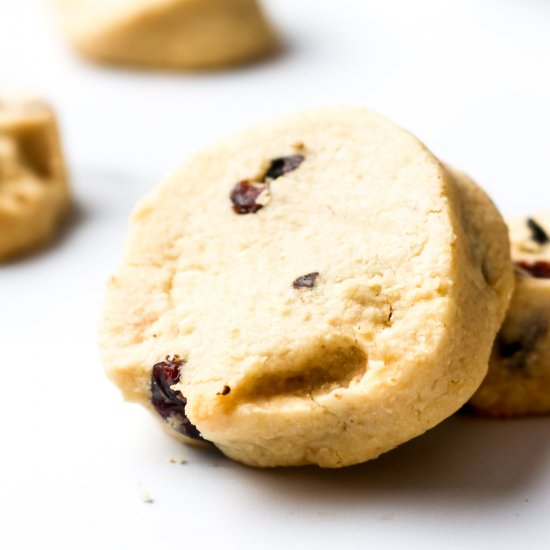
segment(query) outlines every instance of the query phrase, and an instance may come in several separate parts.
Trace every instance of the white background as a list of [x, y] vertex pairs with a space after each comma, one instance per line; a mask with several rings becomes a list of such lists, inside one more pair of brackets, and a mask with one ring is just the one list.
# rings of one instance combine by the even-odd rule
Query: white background
[[[288, 44], [284, 55], [268, 63], [224, 73], [192, 75], [165, 75], [97, 68], [74, 59], [51, 29], [45, 4], [37, 0], [0, 0], [0, 88], [29, 90], [50, 97], [59, 113], [80, 215], [56, 247], [25, 260], [0, 267], [0, 549], [24, 548], [131, 549], [178, 548], [279, 549], [310, 548], [433, 548], [536, 549], [550, 547], [550, 419], [501, 422], [458, 417], [372, 463], [342, 471], [294, 470], [257, 471], [236, 465], [215, 454], [187, 450], [163, 434], [151, 417], [134, 405], [124, 404], [102, 373], [96, 349], [96, 327], [104, 282], [118, 261], [128, 213], [136, 199], [179, 165], [192, 151], [232, 131], [270, 117], [311, 106], [347, 104], [364, 105], [381, 112], [418, 135], [439, 156], [470, 173], [487, 188], [506, 215], [550, 206], [550, 3], [543, 0], [412, 0], [272, 0], [266, 3]], [[169, 455], [187, 457], [187, 465], [167, 464]], [[148, 490], [156, 501], [147, 505], [140, 500], [140, 490]]]

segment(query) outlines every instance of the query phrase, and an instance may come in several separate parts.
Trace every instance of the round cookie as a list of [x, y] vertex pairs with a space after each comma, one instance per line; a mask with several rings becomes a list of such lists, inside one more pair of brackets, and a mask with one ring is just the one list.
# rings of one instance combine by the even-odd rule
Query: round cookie
[[93, 60], [109, 63], [172, 69], [209, 69], [244, 63], [273, 53], [278, 45], [278, 40], [256, 0], [116, 0], [53, 0], [60, 29], [80, 54]]
[[471, 404], [474, 411], [480, 414], [499, 417], [512, 417], [550, 413], [550, 211], [530, 218], [518, 218], [509, 221], [512, 244], [512, 258], [516, 265], [516, 287], [506, 319], [496, 341], [491, 358], [489, 372], [483, 383], [472, 399]]
[[56, 234], [60, 224], [69, 211], [69, 189], [54, 114], [50, 107], [38, 99], [12, 96], [0, 96], [0, 261], [9, 259], [49, 242]]
[[455, 177], [414, 137], [378, 116], [362, 109], [325, 109], [297, 115], [244, 132], [194, 156], [181, 170], [140, 203], [132, 217], [123, 263], [109, 284], [101, 333], [102, 351], [108, 374], [129, 400], [140, 402], [166, 421], [169, 431], [186, 441], [202, 436], [234, 459], [254, 466], [287, 466], [315, 464], [325, 467], [341, 467], [371, 459], [420, 434], [453, 413], [467, 401], [485, 377], [491, 347], [509, 301], [513, 278], [506, 227], [492, 202], [465, 177]]

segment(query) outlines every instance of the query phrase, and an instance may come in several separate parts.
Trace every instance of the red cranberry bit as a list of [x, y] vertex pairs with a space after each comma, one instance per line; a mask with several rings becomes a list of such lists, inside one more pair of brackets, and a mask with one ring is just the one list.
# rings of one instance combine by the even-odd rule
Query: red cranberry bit
[[543, 279], [550, 278], [550, 262], [546, 261], [537, 261], [533, 262], [522, 261], [516, 262], [516, 266], [527, 272], [532, 276], [536, 278]]
[[185, 410], [187, 402], [186, 398], [178, 391], [171, 390], [171, 386], [178, 383], [180, 378], [180, 368], [184, 365], [184, 361], [177, 356], [169, 357], [168, 355], [165, 360], [154, 365], [152, 370], [151, 379], [151, 394], [152, 404], [163, 419], [170, 422], [173, 427], [182, 434], [188, 437], [199, 440], [203, 439], [197, 429], [190, 421], [186, 415]]
[[319, 275], [319, 272], [313, 272], [308, 274], [301, 276], [294, 280], [292, 285], [295, 289], [306, 288], [313, 288]]
[[263, 207], [264, 205], [256, 201], [262, 193], [267, 190], [267, 185], [262, 183], [254, 183], [245, 180], [238, 183], [231, 191], [230, 198], [233, 204], [233, 210], [238, 214], [244, 214], [255, 213]]
[[264, 177], [264, 181], [270, 179], [276, 179], [284, 175], [297, 169], [306, 158], [302, 155], [293, 155], [274, 159], [271, 163]]
[[260, 183], [249, 180], [244, 180], [236, 184], [233, 188], [230, 194], [230, 198], [233, 204], [233, 210], [238, 214], [254, 214], [264, 207], [269, 199], [269, 183], [274, 180], [298, 168], [305, 159], [303, 155], [290, 155], [292, 156], [280, 157], [272, 160], [270, 165]]
[[550, 242], [550, 238], [545, 230], [532, 218], [528, 218], [526, 222], [529, 229], [530, 229], [531, 233], [532, 240], [541, 245], [546, 244]]

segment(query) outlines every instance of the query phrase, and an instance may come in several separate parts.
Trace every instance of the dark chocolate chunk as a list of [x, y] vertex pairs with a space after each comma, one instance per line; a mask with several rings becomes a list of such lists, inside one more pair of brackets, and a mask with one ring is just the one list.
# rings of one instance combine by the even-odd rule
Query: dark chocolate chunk
[[550, 242], [550, 238], [545, 230], [532, 218], [528, 218], [526, 222], [531, 232], [532, 238], [535, 242], [541, 245], [546, 244]]
[[165, 360], [158, 363], [153, 366], [151, 377], [151, 399], [153, 405], [161, 417], [167, 421], [178, 431], [182, 434], [188, 437], [199, 440], [203, 439], [198, 430], [190, 421], [186, 415], [185, 411], [187, 402], [186, 398], [179, 391], [175, 391], [170, 387], [179, 382], [180, 376], [180, 370], [185, 362], [176, 355], [172, 357], [167, 356]]
[[272, 160], [270, 165], [264, 177], [264, 181], [271, 179], [276, 179], [288, 173], [297, 169], [306, 158], [302, 155], [290, 155], [292, 156], [280, 157]]
[[545, 279], [550, 278], [550, 262], [541, 260], [533, 262], [523, 261], [516, 262], [516, 266], [528, 273], [533, 277], [541, 279]]
[[255, 183], [245, 180], [235, 185], [230, 194], [230, 198], [233, 204], [233, 210], [238, 214], [244, 214], [255, 213], [263, 207], [264, 205], [258, 202], [257, 201], [260, 195], [267, 190], [267, 185], [262, 183]]
[[316, 280], [319, 275], [319, 272], [313, 272], [299, 277], [293, 281], [292, 285], [295, 289], [306, 288], [313, 288], [315, 284]]
[[221, 396], [225, 396], [229, 394], [231, 391], [231, 390], [230, 386], [226, 385], [224, 385], [223, 389], [219, 392], [217, 392], [217, 395]]

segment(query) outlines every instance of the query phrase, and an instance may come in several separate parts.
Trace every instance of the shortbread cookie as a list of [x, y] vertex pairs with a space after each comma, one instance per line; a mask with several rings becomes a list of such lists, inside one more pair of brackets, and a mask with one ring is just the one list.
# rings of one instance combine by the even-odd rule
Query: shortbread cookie
[[472, 400], [472, 406], [478, 413], [492, 416], [509, 417], [550, 413], [550, 211], [530, 218], [519, 218], [510, 221], [512, 244], [512, 257], [517, 267], [516, 278], [516, 289], [505, 321], [494, 346], [488, 376]]
[[468, 179], [451, 175], [415, 138], [376, 115], [361, 109], [328, 109], [297, 115], [241, 133], [193, 157], [177, 174], [140, 203], [132, 216], [123, 264], [109, 283], [102, 332], [102, 351], [108, 374], [129, 400], [140, 402], [166, 421], [168, 429], [185, 441], [203, 437], [234, 459], [255, 466], [317, 465], [337, 468], [371, 459], [436, 425], [467, 401], [485, 376], [491, 347], [512, 292], [513, 276], [506, 226], [490, 200]]
[[69, 206], [69, 193], [65, 169], [54, 115], [50, 107], [40, 100], [29, 98], [0, 96], [0, 260], [5, 260], [42, 245], [51, 240], [56, 233], [61, 222], [67, 214]]
[[256, 0], [54, 0], [60, 28], [79, 53], [93, 60], [111, 63], [173, 69], [192, 69], [215, 68], [247, 62], [274, 52], [277, 47], [277, 38]]

